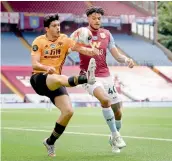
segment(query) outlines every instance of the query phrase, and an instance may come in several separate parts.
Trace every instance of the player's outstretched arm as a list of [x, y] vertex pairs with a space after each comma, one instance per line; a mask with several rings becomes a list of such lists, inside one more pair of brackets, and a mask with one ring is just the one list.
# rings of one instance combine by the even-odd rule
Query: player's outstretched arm
[[115, 47], [114, 46], [111, 50], [111, 53], [114, 58], [120, 63], [124, 63], [128, 65], [128, 67], [133, 68], [134, 67], [134, 63], [132, 59], [129, 58], [124, 55], [120, 54], [117, 48]]
[[74, 45], [70, 48], [72, 51], [76, 51], [80, 53], [81, 54], [89, 56], [99, 55], [99, 50], [96, 48], [91, 47], [93, 48], [89, 48], [85, 47], [83, 43], [78, 42], [78, 37], [74, 35], [77, 35], [77, 32], [81, 29], [78, 29], [72, 33], [70, 37], [70, 41], [75, 43], [70, 43]]
[[76, 43], [71, 49], [72, 51], [76, 51], [84, 55], [92, 56], [97, 55], [99, 55], [99, 50], [96, 48], [89, 48], [79, 45], [81, 44]]
[[114, 40], [111, 34], [110, 35], [110, 41], [108, 47], [108, 48], [110, 51], [112, 55], [119, 63], [123, 63], [127, 64], [130, 68], [133, 68], [134, 64], [133, 60], [129, 58], [124, 55], [120, 54], [120, 53], [117, 48], [115, 44]]

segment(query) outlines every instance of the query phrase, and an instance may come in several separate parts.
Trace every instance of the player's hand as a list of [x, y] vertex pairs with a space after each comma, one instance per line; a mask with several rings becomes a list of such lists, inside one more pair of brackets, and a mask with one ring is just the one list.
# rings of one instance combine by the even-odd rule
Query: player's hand
[[134, 67], [134, 63], [133, 60], [129, 58], [129, 60], [128, 58], [126, 62], [129, 68], [133, 68]]
[[50, 67], [47, 68], [47, 72], [45, 73], [49, 74], [52, 74], [56, 72], [56, 69], [55, 68], [50, 66]]

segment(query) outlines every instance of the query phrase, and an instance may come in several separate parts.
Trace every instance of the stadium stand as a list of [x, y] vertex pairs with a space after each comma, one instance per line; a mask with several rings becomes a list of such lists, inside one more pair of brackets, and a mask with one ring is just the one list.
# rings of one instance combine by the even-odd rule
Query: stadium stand
[[165, 75], [172, 80], [172, 67], [170, 66], [171, 67], [163, 66], [155, 66], [156, 70], [157, 69]]
[[139, 64], [144, 65], [157, 65], [157, 66], [161, 65], [165, 65], [167, 66], [172, 65], [172, 63], [165, 55], [162, 50], [161, 50], [155, 45], [150, 44], [152, 43], [147, 42], [140, 38], [124, 34], [115, 34], [114, 36], [113, 34], [116, 43], [122, 50], [132, 58]]
[[15, 65], [22, 66], [30, 66], [31, 64], [30, 52], [29, 51], [21, 42], [15, 35], [13, 32], [2, 32], [1, 35], [1, 43], [2, 61], [2, 65], [17, 66]]
[[1, 5], [1, 12], [6, 12], [6, 10], [2, 4]]
[[147, 67], [134, 67], [132, 70], [128, 68], [124, 67], [111, 67], [111, 71], [112, 75], [115, 74], [117, 74], [120, 80], [124, 85], [124, 86], [123, 90], [128, 93], [136, 100], [143, 100], [147, 99], [150, 101], [160, 101], [158, 100], [164, 101], [168, 101], [172, 100], [172, 92], [171, 87], [172, 89], [172, 84], [170, 83], [168, 83]]
[[[88, 4], [84, 2], [78, 2], [80, 1], [75, 2], [73, 1], [69, 3], [63, 2], [58, 2], [58, 3], [53, 1], [47, 2], [45, 1], [41, 3], [34, 1], [29, 2], [25, 1], [21, 2], [16, 2], [8, 1], [9, 5], [13, 8], [14, 11], [19, 12], [38, 12], [38, 11], [42, 13], [56, 13], [54, 12], [63, 13], [72, 13], [78, 15], [82, 15], [85, 11], [87, 7], [91, 5], [100, 6], [104, 8], [106, 12], [105, 11], [105, 15], [114, 16], [118, 16], [123, 14], [127, 14], [134, 15], [142, 17], [148, 16], [149, 15], [138, 11], [134, 8], [121, 2], [105, 2], [101, 1], [99, 2], [93, 1]], [[78, 9], [73, 9], [76, 8]]]
[[125, 15], [123, 14], [130, 15], [135, 15], [137, 16], [144, 17], [147, 15], [144, 13], [138, 12], [136, 9], [131, 7], [127, 5], [122, 3], [123, 2], [113, 1], [109, 2], [103, 1], [92, 1], [92, 3], [91, 1], [92, 5], [99, 6], [103, 7], [105, 11], [105, 15], [116, 16]]
[[41, 2], [31, 1], [20, 1], [16, 2], [8, 1], [9, 5], [12, 7], [15, 12], [37, 12], [39, 11], [41, 13], [57, 13], [55, 12], [62, 13], [71, 13], [79, 15], [82, 14], [85, 10], [87, 6], [86, 5], [84, 2], [74, 1], [69, 2], [71, 3], [62, 2], [58, 1], [58, 3], [54, 1], [44, 1], [40, 3]]
[[6, 94], [12, 94], [13, 93], [7, 86], [3, 81], [0, 81], [1, 85], [1, 93]]
[[41, 35], [41, 33], [37, 32], [22, 32], [23, 37], [31, 46], [32, 44], [32, 43], [36, 37]]

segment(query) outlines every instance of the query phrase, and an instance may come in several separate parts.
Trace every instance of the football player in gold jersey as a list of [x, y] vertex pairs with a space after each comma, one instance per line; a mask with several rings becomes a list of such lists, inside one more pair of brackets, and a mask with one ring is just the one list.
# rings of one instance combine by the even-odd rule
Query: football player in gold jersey
[[54, 14], [48, 15], [44, 18], [44, 26], [47, 34], [39, 36], [33, 41], [31, 55], [32, 60], [33, 74], [31, 77], [30, 81], [33, 88], [37, 94], [47, 96], [61, 112], [60, 116], [55, 123], [55, 127], [50, 137], [45, 139], [43, 143], [46, 147], [48, 151], [48, 156], [55, 156], [55, 152], [54, 143], [60, 136], [64, 131], [67, 125], [73, 114], [73, 111], [71, 102], [65, 87], [72, 87], [77, 85], [86, 83], [93, 84], [95, 83], [95, 74], [94, 76], [95, 68], [95, 60], [91, 58], [90, 62], [87, 76], [74, 76], [68, 77], [64, 75], [61, 75], [62, 67], [69, 52], [70, 51], [76, 51], [82, 54], [91, 56], [99, 54], [99, 52], [97, 49], [93, 48], [90, 49], [80, 45], [73, 40], [69, 38], [65, 35], [60, 33], [60, 23], [58, 14]]

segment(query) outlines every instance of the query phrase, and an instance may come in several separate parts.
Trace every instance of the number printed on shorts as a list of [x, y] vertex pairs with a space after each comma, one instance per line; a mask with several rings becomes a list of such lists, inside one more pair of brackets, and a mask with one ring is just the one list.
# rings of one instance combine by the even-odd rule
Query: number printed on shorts
[[113, 85], [113, 88], [109, 88], [108, 90], [108, 94], [111, 94], [116, 93], [115, 87]]

